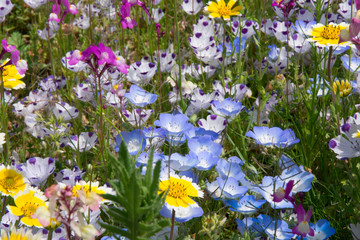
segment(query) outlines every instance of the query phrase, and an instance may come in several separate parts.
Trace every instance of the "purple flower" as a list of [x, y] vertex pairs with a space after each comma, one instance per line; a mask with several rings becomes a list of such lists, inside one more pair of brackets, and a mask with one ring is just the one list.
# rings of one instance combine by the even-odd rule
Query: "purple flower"
[[99, 57], [98, 62], [99, 65], [103, 65], [104, 63], [109, 64], [111, 65], [116, 59], [115, 55], [111, 49], [110, 47], [106, 47], [103, 43], [99, 43], [99, 47], [98, 48], [101, 53]]
[[292, 233], [299, 235], [303, 236], [301, 237], [306, 237], [307, 235], [312, 236], [314, 236], [314, 230], [310, 227], [309, 223], [311, 218], [312, 212], [312, 208], [311, 206], [309, 211], [305, 213], [305, 211], [302, 205], [300, 203], [296, 208], [298, 225], [296, 226], [292, 229]]
[[120, 9], [120, 13], [122, 13], [118, 15], [121, 17], [120, 23], [121, 22], [123, 30], [124, 29], [128, 28], [132, 29], [135, 26], [137, 26], [137, 22], [134, 20], [130, 18], [130, 9], [132, 5], [130, 3], [126, 2], [125, 4], [121, 5]]
[[286, 184], [286, 188], [280, 187], [277, 189], [276, 190], [274, 194], [270, 196], [273, 196], [273, 201], [277, 203], [283, 201], [281, 200], [286, 199], [290, 201], [292, 201], [289, 198], [290, 192], [291, 192], [294, 185], [294, 180], [291, 180]]
[[3, 51], [8, 52], [13, 52], [16, 48], [16, 46], [12, 45], [10, 45], [8, 44], [6, 39], [4, 39], [0, 42], [2, 43]]

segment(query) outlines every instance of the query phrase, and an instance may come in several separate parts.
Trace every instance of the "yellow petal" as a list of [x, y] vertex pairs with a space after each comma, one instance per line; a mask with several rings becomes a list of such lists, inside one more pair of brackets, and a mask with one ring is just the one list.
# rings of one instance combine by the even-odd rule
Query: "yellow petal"
[[236, 2], [235, 0], [230, 0], [227, 5], [227, 7], [231, 9]]
[[176, 199], [170, 196], [167, 196], [165, 200], [170, 206], [173, 206], [178, 207], [179, 205], [176, 200]]
[[220, 14], [216, 13], [212, 13], [211, 12], [210, 17], [214, 18], [218, 18], [221, 17]]
[[[239, 12], [240, 11], [244, 8], [241, 6], [236, 6], [233, 10], [232, 8], [232, 13], [235, 12]], [[238, 14], [240, 13], [236, 13]]]
[[22, 219], [21, 217], [21, 222], [26, 225], [30, 227], [33, 226], [37, 227], [42, 228], [42, 226], [38, 220], [37, 219], [33, 219], [30, 217], [23, 217]]
[[15, 206], [7, 206], [7, 208], [12, 214], [16, 216], [20, 216], [24, 215], [24, 214], [21, 209]]

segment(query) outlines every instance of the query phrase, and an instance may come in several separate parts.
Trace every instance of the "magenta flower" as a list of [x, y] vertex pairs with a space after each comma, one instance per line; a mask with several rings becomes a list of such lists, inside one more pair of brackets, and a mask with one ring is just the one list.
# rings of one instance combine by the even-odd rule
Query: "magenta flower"
[[[355, 17], [352, 19], [348, 29], [345, 29], [341, 30], [340, 35], [339, 43], [350, 41], [355, 45], [358, 51], [360, 51], [360, 11], [358, 11]], [[359, 0], [355, 2], [360, 2], [360, 0]], [[356, 3], [359, 4], [360, 6], [360, 3]]]
[[78, 50], [73, 50], [70, 54], [70, 56], [65, 58], [69, 60], [68, 63], [70, 65], [74, 65], [78, 63], [81, 59], [82, 55], [80, 51]]
[[99, 45], [98, 49], [101, 53], [99, 57], [98, 62], [99, 65], [103, 65], [105, 63], [112, 65], [116, 59], [115, 55], [111, 49], [110, 47], [106, 47], [103, 43], [99, 43]]
[[305, 213], [305, 211], [302, 205], [300, 203], [296, 208], [298, 225], [296, 226], [292, 229], [292, 233], [299, 235], [303, 236], [301, 237], [306, 237], [307, 235], [312, 236], [314, 236], [314, 230], [310, 227], [309, 223], [311, 218], [312, 212], [312, 208], [311, 206], [309, 211]]
[[[69, 60], [68, 63], [70, 65], [74, 65], [81, 61], [89, 65], [89, 66], [97, 75], [101, 75], [107, 69], [113, 67], [117, 68], [121, 72], [125, 74], [128, 72], [129, 67], [126, 63], [125, 59], [121, 56], [115, 56], [114, 52], [112, 51], [110, 47], [105, 46], [103, 43], [99, 43], [98, 47], [94, 44], [90, 45], [87, 49], [82, 52], [75, 50], [71, 52], [69, 57], [65, 58]], [[98, 66], [101, 66], [104, 65], [100, 70]]]
[[279, 187], [275, 192], [274, 195], [270, 195], [273, 197], [273, 201], [276, 202], [280, 202], [285, 199], [290, 200], [288, 201], [292, 202], [293, 198], [289, 196], [291, 192], [294, 185], [294, 180], [290, 180], [286, 185], [285, 190], [283, 187]]
[[16, 48], [16, 46], [12, 45], [10, 45], [8, 44], [6, 39], [4, 39], [0, 42], [2, 43], [3, 51], [8, 52], [13, 52]]
[[[76, 6], [74, 4], [70, 4], [68, 0], [49, 0], [52, 1], [55, 3], [52, 7], [51, 10], [52, 13], [57, 15], [61, 22], [63, 22], [63, 20], [68, 13], [74, 14], [73, 15], [78, 13]], [[61, 6], [63, 6], [64, 9], [63, 10]]]
[[114, 63], [114, 66], [121, 72], [125, 74], [128, 72], [129, 65], [127, 65], [125, 60], [122, 56], [118, 56], [117, 58], [116, 56], [116, 59]]
[[290, 14], [291, 10], [293, 10], [295, 6], [295, 0], [286, 1], [284, 0], [278, 1], [280, 0], [274, 0], [271, 5], [273, 7], [278, 7], [283, 13], [287, 20]]
[[119, 17], [120, 15], [121, 20], [120, 20], [123, 29], [129, 28], [131, 29], [135, 26], [137, 26], [137, 22], [134, 20], [130, 18], [130, 9], [132, 6], [130, 3], [126, 2], [121, 5], [120, 12]]
[[356, 9], [359, 10], [360, 10], [360, 0], [355, 0]]

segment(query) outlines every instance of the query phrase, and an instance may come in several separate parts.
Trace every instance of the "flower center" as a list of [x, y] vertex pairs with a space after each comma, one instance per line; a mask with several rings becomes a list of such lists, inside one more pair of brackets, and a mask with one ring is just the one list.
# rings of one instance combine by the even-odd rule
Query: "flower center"
[[352, 137], [355, 138], [360, 138], [360, 130], [357, 130], [357, 132], [352, 134]]
[[6, 189], [13, 189], [14, 187], [15, 182], [14, 178], [10, 177], [6, 177], [4, 180], [3, 185], [4, 185]]
[[321, 37], [325, 38], [326, 39], [339, 39], [340, 31], [340, 26], [327, 25], [321, 33]]
[[168, 195], [175, 198], [181, 198], [187, 196], [186, 191], [186, 189], [184, 185], [180, 183], [176, 182], [172, 182], [170, 186], [170, 191], [169, 189]]
[[299, 223], [298, 228], [298, 229], [300, 233], [305, 233], [305, 234], [309, 233], [310, 229], [308, 222], [304, 221], [303, 221]]
[[219, 7], [218, 13], [222, 16], [226, 16], [230, 15], [231, 11], [231, 9], [229, 7], [225, 6], [220, 8]]
[[36, 210], [39, 206], [39, 204], [30, 202], [27, 202], [21, 209], [25, 216], [30, 216], [34, 214]]
[[352, 87], [349, 81], [345, 80], [337, 80], [339, 81], [335, 81], [333, 84], [334, 93], [336, 94], [338, 89], [339, 89], [339, 94], [341, 97], [346, 96], [350, 94], [352, 90]]

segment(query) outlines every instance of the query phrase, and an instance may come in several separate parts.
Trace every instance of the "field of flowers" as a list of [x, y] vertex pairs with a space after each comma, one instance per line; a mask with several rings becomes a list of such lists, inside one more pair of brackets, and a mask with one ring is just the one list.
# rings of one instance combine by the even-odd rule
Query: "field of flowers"
[[360, 239], [360, 0], [77, 0], [0, 0], [0, 206], [1, 240], [160, 239], [168, 240], [183, 239], [272, 239], [287, 240]]

